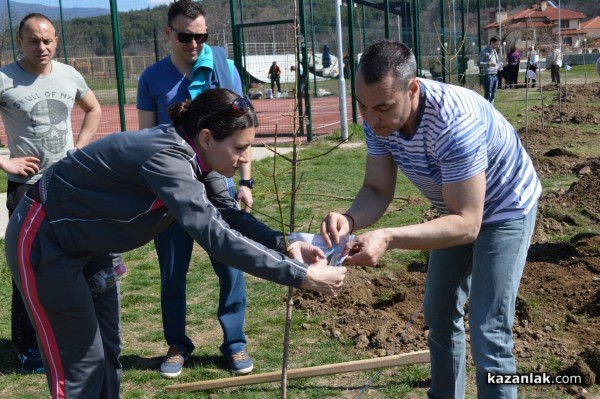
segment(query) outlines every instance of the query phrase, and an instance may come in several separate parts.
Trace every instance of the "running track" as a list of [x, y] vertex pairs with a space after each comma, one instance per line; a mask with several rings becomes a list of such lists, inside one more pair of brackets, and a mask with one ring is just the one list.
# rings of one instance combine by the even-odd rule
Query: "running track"
[[[287, 97], [277, 99], [261, 99], [252, 101], [258, 117], [260, 125], [258, 129], [254, 145], [267, 144], [273, 144], [275, 133], [278, 134], [277, 143], [286, 143], [292, 142], [294, 106], [295, 100]], [[313, 140], [320, 136], [329, 134], [340, 127], [339, 98], [332, 96], [316, 98], [311, 98], [312, 124]], [[98, 132], [94, 138], [97, 139], [121, 130], [119, 111], [117, 105], [102, 105], [102, 117]], [[136, 130], [138, 125], [136, 105], [126, 105], [124, 110], [126, 126], [126, 130]], [[83, 117], [83, 113], [77, 106], [73, 111], [72, 117], [73, 131], [77, 136]], [[347, 103], [348, 124], [352, 122], [352, 110], [351, 100], [348, 96]], [[0, 141], [6, 146], [7, 140], [3, 125], [0, 120]], [[301, 142], [306, 142], [306, 127], [305, 135], [299, 137]]]

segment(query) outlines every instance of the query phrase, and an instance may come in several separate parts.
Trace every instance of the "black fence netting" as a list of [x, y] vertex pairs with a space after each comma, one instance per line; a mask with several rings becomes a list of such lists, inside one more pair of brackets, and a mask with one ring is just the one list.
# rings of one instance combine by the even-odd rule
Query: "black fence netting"
[[[405, 42], [413, 47], [418, 36], [418, 61], [423, 76], [434, 77], [444, 49], [466, 48], [466, 70], [474, 70], [473, 61], [478, 51], [476, 36], [465, 36], [457, 45], [456, 34], [440, 35], [439, 23], [429, 24], [416, 36], [412, 21], [415, 13], [406, 5], [403, 15], [390, 14], [388, 24], [383, 23], [384, 11], [362, 5], [353, 7], [351, 19], [345, 4], [341, 8], [341, 26], [337, 26], [334, 12], [335, 2], [316, 0], [304, 3], [304, 14], [294, 9], [298, 2], [271, 2], [277, 7], [270, 5], [249, 7], [232, 0], [236, 9], [235, 18], [231, 18], [232, 3], [213, 0], [204, 0], [210, 45], [224, 47], [240, 73], [245, 94], [257, 101], [262, 112], [260, 134], [290, 133], [299, 126], [298, 112], [306, 115], [301, 132], [322, 128], [321, 133], [330, 132], [340, 125], [333, 123], [311, 124], [307, 117], [316, 118], [323, 112], [336, 113], [335, 101], [331, 107], [297, 104], [297, 92], [303, 88], [314, 101], [326, 97], [335, 98], [339, 92], [339, 76], [344, 77], [347, 96], [351, 102], [351, 65], [356, 66], [362, 51], [372, 40], [387, 37]], [[118, 130], [137, 130], [136, 96], [139, 76], [146, 67], [169, 55], [170, 49], [166, 34], [168, 4], [155, 4], [148, 0], [78, 0], [47, 1], [43, 4], [30, 4], [10, 0], [0, 3], [0, 66], [13, 62], [21, 56], [17, 38], [19, 22], [30, 12], [40, 12], [52, 20], [57, 31], [58, 45], [55, 59], [73, 66], [82, 74], [102, 105], [103, 115], [97, 138]], [[459, 58], [443, 58], [445, 73], [458, 80]], [[279, 86], [268, 78], [268, 70], [274, 61], [282, 68]], [[299, 75], [298, 65], [302, 65], [302, 53], [307, 55], [308, 74]], [[341, 33], [343, 51], [338, 50], [337, 36], [338, 28]], [[429, 3], [423, 10], [425, 15], [436, 14]], [[0, 140], [6, 141], [3, 127], [0, 123]], [[75, 110], [72, 122], [76, 124], [79, 111]], [[356, 121], [356, 108], [348, 108], [352, 115]], [[471, 13], [471, 24], [476, 18]]]

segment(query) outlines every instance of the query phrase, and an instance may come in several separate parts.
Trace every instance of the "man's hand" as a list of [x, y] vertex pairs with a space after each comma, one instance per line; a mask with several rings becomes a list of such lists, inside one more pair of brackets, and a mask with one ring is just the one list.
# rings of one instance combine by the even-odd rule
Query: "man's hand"
[[341, 256], [348, 255], [344, 262], [350, 264], [364, 266], [376, 266], [377, 262], [384, 254], [388, 247], [388, 240], [386, 237], [384, 229], [380, 229], [361, 234], [356, 236], [355, 240], [348, 242]]
[[[252, 209], [253, 201], [252, 191], [249, 187], [245, 186], [239, 186], [236, 196], [236, 200], [240, 208], [244, 211], [250, 213]], [[244, 205], [242, 208], [242, 203]]]
[[11, 158], [3, 161], [0, 165], [1, 169], [2, 169], [7, 173], [24, 177], [32, 176], [39, 172], [39, 166], [40, 160], [33, 156], [24, 156], [26, 157]]
[[349, 218], [341, 214], [333, 212], [331, 212], [323, 218], [320, 232], [328, 248], [332, 247], [332, 242], [337, 245], [339, 242], [339, 238], [341, 235], [350, 234], [352, 226], [350, 224]]
[[342, 266], [336, 267], [328, 266], [325, 259], [322, 259], [310, 265], [304, 281], [301, 288], [307, 289], [330, 295], [336, 295], [338, 290], [341, 288], [346, 272], [346, 268]]
[[296, 241], [289, 246], [287, 250], [288, 252], [288, 256], [291, 258], [308, 264], [316, 262], [321, 259], [325, 259], [326, 257], [324, 253], [321, 249], [316, 246], [300, 241]]

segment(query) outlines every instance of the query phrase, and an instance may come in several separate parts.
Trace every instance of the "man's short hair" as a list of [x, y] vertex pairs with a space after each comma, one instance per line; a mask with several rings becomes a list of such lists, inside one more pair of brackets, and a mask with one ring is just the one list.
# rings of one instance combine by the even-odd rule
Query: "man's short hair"
[[195, 19], [201, 16], [205, 17], [205, 13], [204, 9], [201, 4], [197, 1], [187, 0], [180, 0], [171, 4], [168, 11], [167, 20], [168, 25], [170, 26], [175, 18], [180, 15], [193, 19]]
[[22, 37], [22, 33], [26, 22], [31, 19], [43, 19], [49, 22], [52, 27], [54, 27], [54, 25], [52, 21], [46, 16], [40, 13], [29, 13], [22, 19], [19, 25], [18, 31], [18, 35], [21, 39]]
[[410, 82], [416, 75], [417, 70], [415, 57], [411, 49], [404, 44], [399, 42], [387, 40], [377, 40], [368, 46], [362, 54], [358, 67], [358, 72], [364, 79], [369, 84], [381, 82], [391, 73], [394, 77], [395, 81], [398, 86], [406, 91]]
[[495, 36], [493, 36], [490, 40], [489, 44], [495, 43], [500, 41], [499, 37]]

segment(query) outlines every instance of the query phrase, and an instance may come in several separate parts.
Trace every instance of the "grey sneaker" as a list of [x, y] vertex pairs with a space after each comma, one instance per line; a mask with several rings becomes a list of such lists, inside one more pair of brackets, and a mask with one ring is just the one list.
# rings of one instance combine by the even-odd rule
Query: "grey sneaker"
[[245, 350], [244, 350], [229, 356], [229, 362], [230, 370], [233, 375], [245, 375], [251, 373], [253, 369], [253, 363], [251, 359]]
[[170, 346], [164, 362], [160, 365], [159, 373], [162, 377], [167, 378], [176, 378], [181, 374], [184, 363], [187, 359], [189, 355], [189, 353], [182, 351], [175, 346]]

